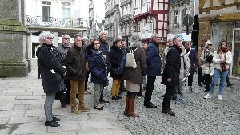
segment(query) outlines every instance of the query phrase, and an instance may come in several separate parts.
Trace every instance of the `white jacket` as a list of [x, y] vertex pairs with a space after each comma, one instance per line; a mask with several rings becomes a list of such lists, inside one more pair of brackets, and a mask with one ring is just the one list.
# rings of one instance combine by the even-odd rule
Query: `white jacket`
[[190, 50], [189, 53], [186, 53], [186, 49], [184, 48], [182, 53], [181, 54], [181, 66], [179, 78], [181, 80], [185, 78], [186, 76], [186, 78], [190, 75], [189, 71], [190, 73], [190, 61], [189, 56]]
[[[214, 51], [214, 55], [213, 60], [214, 64], [214, 68], [222, 70], [221, 69], [220, 62], [223, 60], [227, 61], [226, 62], [226, 68], [229, 69], [230, 67], [231, 62], [232, 64], [232, 58], [233, 60], [231, 52], [229, 51], [225, 53], [217, 54], [217, 51]], [[225, 56], [226, 54], [226, 58]]]

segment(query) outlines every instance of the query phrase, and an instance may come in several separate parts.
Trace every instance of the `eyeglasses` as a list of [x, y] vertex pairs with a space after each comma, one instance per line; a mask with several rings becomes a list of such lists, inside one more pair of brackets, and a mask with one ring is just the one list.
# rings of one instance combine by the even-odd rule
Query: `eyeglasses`
[[53, 37], [48, 37], [45, 39], [51, 39], [52, 41]]

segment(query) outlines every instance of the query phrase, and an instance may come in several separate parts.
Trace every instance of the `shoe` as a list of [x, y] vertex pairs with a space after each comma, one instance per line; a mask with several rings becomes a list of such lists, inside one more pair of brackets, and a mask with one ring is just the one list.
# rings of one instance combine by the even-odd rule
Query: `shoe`
[[190, 86], [189, 88], [190, 92], [193, 92], [193, 88]]
[[95, 109], [100, 110], [104, 110], [103, 109], [104, 106], [100, 104], [98, 104], [98, 105], [93, 108]]
[[233, 84], [227, 84], [226, 88], [227, 87], [229, 87], [235, 85]]
[[71, 113], [77, 114], [81, 114], [81, 111], [74, 109], [75, 110], [71, 110]]
[[147, 108], [157, 108], [157, 106], [150, 102], [151, 103], [144, 103], [144, 106]]
[[100, 101], [99, 99], [100, 103], [109, 103], [109, 101], [104, 99], [100, 99]]
[[202, 84], [198, 84], [198, 86], [202, 87]]
[[53, 119], [53, 121], [57, 122], [55, 121], [60, 121], [60, 119], [54, 116]]
[[175, 100], [177, 99], [177, 95], [173, 95], [175, 96], [171, 96], [173, 97], [170, 99]]
[[210, 90], [205, 89], [204, 93], [205, 92], [209, 92]]
[[122, 97], [120, 96], [115, 96], [119, 99], [122, 99]]
[[223, 100], [222, 95], [218, 95], [218, 100]]
[[118, 100], [118, 97], [116, 96], [112, 96], [112, 100]]
[[211, 98], [211, 94], [209, 93], [202, 98], [206, 99], [210, 99]]
[[45, 122], [45, 126], [57, 127], [60, 126], [58, 123], [52, 120], [53, 121], [47, 121]]
[[79, 106], [78, 109], [79, 111], [84, 112], [89, 112], [90, 110], [90, 109], [84, 106]]
[[216, 86], [219, 86], [219, 84], [216, 84]]
[[175, 101], [175, 104], [185, 104], [185, 100], [181, 99], [179, 99]]
[[64, 103], [62, 103], [61, 106], [62, 108], [66, 108], [66, 104]]
[[165, 97], [165, 93], [164, 95], [161, 96], [164, 97]]
[[162, 113], [164, 113], [171, 116], [175, 116], [175, 113], [170, 109], [164, 109], [163, 108]]

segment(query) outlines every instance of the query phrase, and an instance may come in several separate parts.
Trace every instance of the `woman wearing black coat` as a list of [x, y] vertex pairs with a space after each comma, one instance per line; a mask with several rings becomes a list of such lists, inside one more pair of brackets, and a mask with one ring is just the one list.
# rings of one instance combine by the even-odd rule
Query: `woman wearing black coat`
[[113, 79], [112, 90], [111, 94], [112, 96], [112, 100], [117, 100], [123, 98], [118, 95], [118, 94], [120, 86], [121, 81], [123, 77], [124, 70], [125, 64], [125, 54], [122, 50], [121, 48], [122, 46], [122, 41], [120, 40], [116, 40], [111, 48], [110, 53], [110, 65], [111, 63], [110, 75]]
[[53, 39], [53, 35], [49, 32], [44, 32], [39, 35], [39, 42], [43, 44], [42, 45], [38, 54], [38, 59], [41, 66], [42, 82], [43, 89], [46, 94], [46, 97], [44, 106], [46, 118], [45, 126], [57, 127], [60, 126], [56, 121], [57, 121], [61, 120], [58, 118], [53, 116], [52, 111], [52, 106], [54, 102], [55, 93], [61, 90], [61, 79], [62, 75], [66, 76], [66, 68], [61, 65], [60, 61], [56, 56], [54, 49], [55, 49], [52, 44]]

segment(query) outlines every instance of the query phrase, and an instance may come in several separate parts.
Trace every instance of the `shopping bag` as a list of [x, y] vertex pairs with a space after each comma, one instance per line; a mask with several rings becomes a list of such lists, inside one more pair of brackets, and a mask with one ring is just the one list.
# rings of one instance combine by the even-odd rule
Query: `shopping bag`
[[126, 65], [125, 66], [127, 67], [136, 68], [137, 66], [136, 62], [134, 58], [134, 55], [133, 50], [130, 50], [130, 52], [126, 54]]

